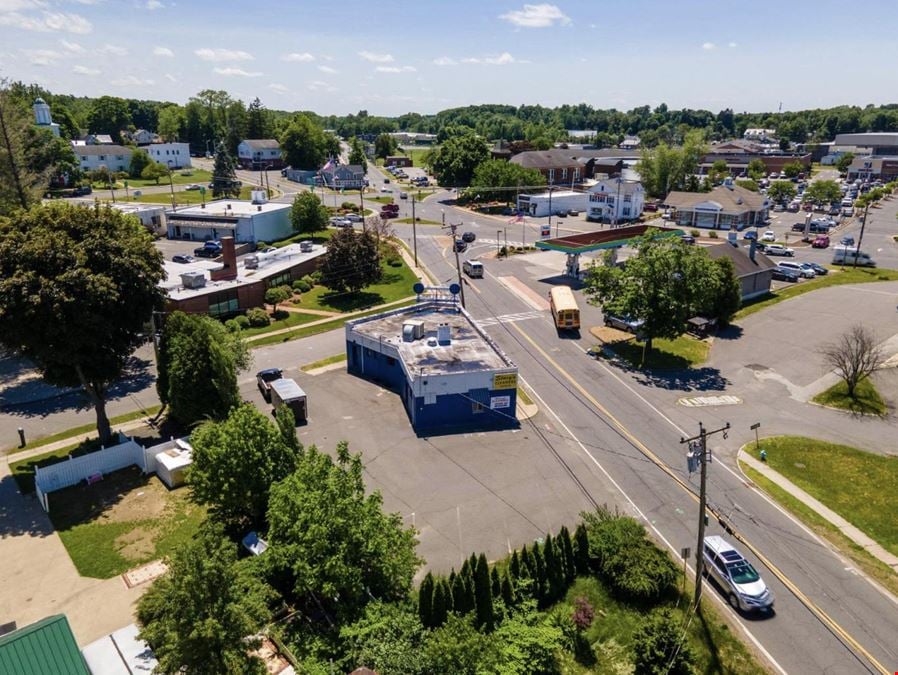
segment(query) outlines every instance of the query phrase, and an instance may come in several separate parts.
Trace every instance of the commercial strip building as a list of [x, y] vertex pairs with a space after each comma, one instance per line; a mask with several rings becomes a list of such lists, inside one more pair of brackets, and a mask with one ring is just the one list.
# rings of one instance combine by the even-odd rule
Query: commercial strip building
[[253, 201], [225, 199], [166, 211], [167, 235], [169, 239], [182, 239], [198, 241], [215, 240], [227, 236], [233, 237], [238, 244], [276, 241], [287, 237], [293, 232], [290, 217], [291, 205], [267, 201], [264, 191], [253, 191]]
[[301, 244], [292, 244], [268, 253], [256, 253], [237, 261], [233, 238], [222, 238], [223, 251], [220, 261], [198, 260], [190, 264], [180, 264], [167, 261], [163, 263], [166, 277], [160, 285], [168, 296], [166, 306], [167, 311], [179, 310], [190, 313], [206, 313], [218, 317], [229, 317], [263, 305], [265, 293], [269, 288], [290, 284], [317, 269], [322, 255], [327, 251], [323, 245], [313, 245], [303, 252]]
[[595, 181], [579, 190], [551, 190], [540, 193], [519, 195], [517, 203], [518, 210], [532, 217], [542, 217], [572, 210], [586, 211], [588, 219], [600, 222], [619, 223], [637, 219], [642, 214], [644, 206], [644, 189], [639, 181], [629, 181], [619, 178]]
[[898, 132], [871, 132], [869, 133], [851, 133], [837, 134], [832, 144], [832, 152], [850, 152], [856, 155], [864, 155], [898, 157]]
[[[117, 210], [125, 214], [135, 216], [146, 229], [154, 234], [165, 232], [165, 213], [166, 207], [162, 205], [148, 203], [128, 202], [105, 202], [102, 206]], [[96, 203], [92, 200], [77, 200], [74, 202], [80, 206], [94, 207]]]
[[451, 298], [432, 297], [412, 306], [347, 322], [345, 329], [348, 372], [385, 385], [400, 395], [412, 425], [418, 432], [469, 428], [506, 428], [516, 426], [517, 367], [474, 321], [470, 315]]
[[730, 183], [714, 188], [710, 193], [698, 193], [674, 191], [668, 194], [664, 201], [665, 206], [675, 211], [672, 218], [678, 226], [729, 230], [733, 228], [739, 230], [751, 226], [760, 226], [767, 220], [770, 203], [766, 196]]
[[847, 170], [847, 179], [851, 181], [857, 180], [868, 181], [881, 180], [886, 183], [898, 178], [898, 153], [896, 156], [886, 157], [869, 155], [861, 157], [855, 157]]

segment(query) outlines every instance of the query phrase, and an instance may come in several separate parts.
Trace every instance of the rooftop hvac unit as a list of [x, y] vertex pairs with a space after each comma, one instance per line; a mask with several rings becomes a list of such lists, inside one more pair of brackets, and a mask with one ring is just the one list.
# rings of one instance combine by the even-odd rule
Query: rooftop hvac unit
[[437, 339], [439, 344], [446, 344], [450, 343], [450, 329], [449, 325], [444, 323], [439, 325], [437, 329]]
[[410, 320], [403, 323], [403, 341], [408, 342], [423, 338], [424, 334], [424, 322], [419, 320]]
[[244, 258], [244, 267], [247, 269], [258, 269], [259, 265], [259, 259], [258, 255], [249, 255]]
[[267, 202], [267, 196], [265, 190], [252, 190], [251, 193], [251, 199], [253, 204], [259, 205], [263, 204]]
[[185, 288], [192, 289], [201, 288], [206, 285], [206, 278], [205, 273], [198, 271], [188, 271], [180, 274], [182, 284]]

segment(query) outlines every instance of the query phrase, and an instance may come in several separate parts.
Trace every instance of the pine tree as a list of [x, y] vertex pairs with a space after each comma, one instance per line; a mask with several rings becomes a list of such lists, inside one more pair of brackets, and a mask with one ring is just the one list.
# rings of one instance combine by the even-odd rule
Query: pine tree
[[433, 595], [433, 600], [431, 618], [431, 623], [433, 628], [437, 628], [445, 622], [448, 612], [448, 608], [451, 604], [451, 597], [448, 597], [448, 585], [445, 578], [439, 578], [436, 583]]
[[517, 550], [515, 550], [512, 555], [509, 565], [508, 570], [509, 573], [512, 578], [512, 581], [516, 581], [521, 575], [521, 565]]
[[582, 522], [576, 529], [574, 539], [574, 556], [576, 573], [582, 575], [588, 574], [590, 567], [589, 540], [587, 531], [585, 526]]
[[418, 605], [419, 615], [422, 625], [427, 628], [433, 627], [434, 580], [432, 574], [428, 572], [421, 584], [419, 590]]
[[533, 597], [541, 606], [547, 592], [547, 576], [545, 562], [541, 548], [538, 543], [534, 543], [532, 553], [534, 564], [534, 590]]
[[501, 592], [501, 596], [506, 607], [509, 609], [515, 605], [516, 599], [513, 584], [507, 572], [502, 578]]
[[546, 581], [544, 589], [544, 599], [547, 604], [552, 602], [560, 595], [561, 568], [554, 541], [550, 533], [546, 538], [542, 548], [546, 573]]
[[478, 562], [478, 558], [476, 554], [472, 552], [472, 553], [468, 560], [470, 570], [472, 575], [473, 575], [476, 569]]
[[233, 157], [227, 149], [223, 141], [220, 141], [216, 148], [212, 182], [213, 186], [213, 198], [216, 199], [229, 197], [234, 198], [238, 197], [240, 193], [240, 186], [236, 176], [235, 161]]
[[460, 569], [459, 574], [461, 577], [465, 578], [472, 574], [474, 566], [476, 565], [476, 558], [473, 564], [468, 560], [464, 561]]
[[558, 539], [555, 541], [560, 542], [560, 548], [563, 554], [564, 566], [564, 576], [566, 585], [570, 585], [574, 580], [576, 573], [574, 554], [570, 534], [567, 527], [563, 526], [560, 531]]
[[490, 572], [491, 589], [494, 598], [499, 597], [501, 592], [501, 583], [500, 576], [498, 572], [498, 569], [495, 565]]
[[493, 631], [494, 621], [494, 612], [493, 599], [490, 582], [490, 575], [487, 561], [485, 556], [482, 552], [478, 558], [474, 574], [474, 582], [475, 602], [477, 625], [488, 632]]
[[463, 576], [457, 574], [451, 588], [453, 600], [453, 611], [460, 615], [465, 615], [471, 610], [471, 606], [467, 603], [468, 597], [468, 590]]
[[521, 575], [526, 578], [535, 579], [535, 563], [532, 552], [524, 545], [521, 552]]

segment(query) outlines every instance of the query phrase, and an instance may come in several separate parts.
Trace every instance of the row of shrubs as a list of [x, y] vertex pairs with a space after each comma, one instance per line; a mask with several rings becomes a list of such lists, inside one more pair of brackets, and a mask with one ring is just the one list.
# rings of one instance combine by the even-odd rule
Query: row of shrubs
[[[225, 322], [225, 326], [230, 330], [235, 332], [249, 328], [256, 328], [268, 326], [271, 322], [271, 317], [264, 308], [252, 308], [247, 311], [245, 315], [239, 315]], [[318, 271], [311, 273], [293, 281], [292, 286], [283, 286], [287, 293], [291, 294], [308, 292], [321, 281], [321, 273]]]

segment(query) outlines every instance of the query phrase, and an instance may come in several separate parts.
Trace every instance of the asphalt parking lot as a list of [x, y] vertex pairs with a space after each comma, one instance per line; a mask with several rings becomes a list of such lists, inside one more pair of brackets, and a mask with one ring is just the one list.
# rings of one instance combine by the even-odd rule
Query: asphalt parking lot
[[[362, 452], [367, 485], [382, 492], [386, 511], [400, 513], [406, 525], [414, 525], [420, 532], [418, 554], [434, 569], [447, 571], [475, 551], [484, 551], [490, 559], [500, 558], [514, 548], [555, 531], [563, 524], [573, 522], [581, 510], [592, 508], [557, 457], [544, 445], [535, 429], [526, 422], [516, 430], [419, 437], [413, 431], [398, 395], [338, 369], [315, 376], [289, 369], [284, 377], [293, 377], [308, 394], [309, 422], [296, 428], [301, 442], [332, 453], [340, 440], [348, 440], [351, 452]], [[613, 505], [617, 498], [599, 477], [595, 468], [582, 462], [580, 453], [553, 438], [562, 459], [575, 468], [597, 500]], [[268, 414], [271, 409], [254, 385], [244, 387], [242, 393]], [[555, 429], [549, 421], [538, 414], [534, 422], [543, 433]]]

